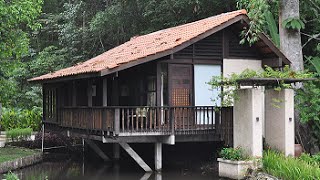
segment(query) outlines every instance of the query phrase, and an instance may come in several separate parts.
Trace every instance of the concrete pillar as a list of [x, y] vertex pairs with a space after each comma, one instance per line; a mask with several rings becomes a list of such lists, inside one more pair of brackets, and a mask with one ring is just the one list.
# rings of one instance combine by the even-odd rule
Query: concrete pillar
[[263, 104], [261, 100], [263, 95], [263, 89], [251, 88], [249, 89], [239, 89], [237, 92], [238, 99], [234, 102], [234, 128], [233, 132], [234, 142], [234, 147], [239, 147], [243, 148], [248, 155], [254, 157], [262, 157], [263, 146], [262, 139], [262, 106]]
[[114, 160], [119, 160], [120, 158], [120, 145], [118, 143], [114, 143], [113, 146], [113, 156]]
[[161, 171], [162, 169], [162, 143], [155, 143], [155, 170], [157, 171]]
[[294, 126], [294, 89], [286, 89], [279, 91], [275, 91], [274, 89], [270, 89], [266, 90], [265, 97], [266, 102], [265, 107], [266, 105], [265, 122], [265, 138], [267, 145], [282, 152], [287, 156], [294, 155], [294, 145], [295, 141]]

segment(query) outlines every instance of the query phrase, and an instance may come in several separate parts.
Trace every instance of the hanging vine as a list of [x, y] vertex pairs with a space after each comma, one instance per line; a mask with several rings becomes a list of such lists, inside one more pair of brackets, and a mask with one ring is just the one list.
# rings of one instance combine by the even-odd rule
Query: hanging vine
[[[287, 88], [292, 88], [291, 84], [285, 82], [284, 79], [295, 79], [299, 80], [309, 78], [313, 78], [316, 74], [306, 71], [293, 71], [289, 66], [285, 66], [282, 70], [276, 70], [266, 65], [264, 71], [258, 71], [247, 69], [240, 73], [241, 74], [232, 73], [229, 77], [217, 76], [212, 77], [212, 80], [208, 84], [212, 86], [212, 89], [221, 89], [217, 98], [212, 100], [217, 104], [221, 99], [221, 106], [223, 107], [232, 106], [233, 102], [238, 99], [237, 94], [236, 96], [236, 91], [242, 87], [240, 81], [252, 78], [274, 78], [278, 80], [276, 84], [271, 87], [276, 91], [280, 91]], [[281, 100], [274, 99], [274, 103], [276, 104], [281, 102]]]

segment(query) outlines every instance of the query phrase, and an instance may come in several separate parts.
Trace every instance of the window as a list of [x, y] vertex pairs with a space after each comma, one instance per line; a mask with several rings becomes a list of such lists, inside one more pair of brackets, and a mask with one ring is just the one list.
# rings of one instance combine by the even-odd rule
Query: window
[[56, 121], [57, 107], [57, 89], [55, 88], [45, 88], [44, 93], [45, 98], [44, 100], [44, 104], [45, 120], [48, 121]]

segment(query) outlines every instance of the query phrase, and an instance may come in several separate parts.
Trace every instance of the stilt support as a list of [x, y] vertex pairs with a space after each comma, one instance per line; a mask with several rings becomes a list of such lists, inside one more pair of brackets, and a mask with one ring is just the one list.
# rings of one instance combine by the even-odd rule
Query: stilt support
[[162, 169], [162, 143], [155, 143], [155, 170], [157, 171], [161, 171]]
[[91, 140], [86, 139], [85, 141], [89, 146], [90, 147], [105, 161], [110, 161], [110, 159], [97, 145]]
[[115, 160], [119, 160], [120, 158], [120, 147], [118, 143], [114, 143], [113, 146], [113, 159]]
[[151, 172], [152, 170], [144, 161], [129, 145], [128, 143], [120, 142], [119, 141], [120, 146], [137, 162], [139, 166], [147, 172]]

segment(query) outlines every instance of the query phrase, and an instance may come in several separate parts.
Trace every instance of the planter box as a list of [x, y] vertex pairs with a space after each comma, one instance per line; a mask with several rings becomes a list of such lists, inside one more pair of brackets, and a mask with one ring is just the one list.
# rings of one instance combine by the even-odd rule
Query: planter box
[[243, 179], [246, 177], [248, 168], [249, 169], [257, 169], [258, 167], [257, 162], [253, 161], [254, 160], [244, 161], [235, 161], [227, 160], [220, 158], [218, 158], [219, 166], [219, 176], [221, 177], [225, 177], [233, 179]]

